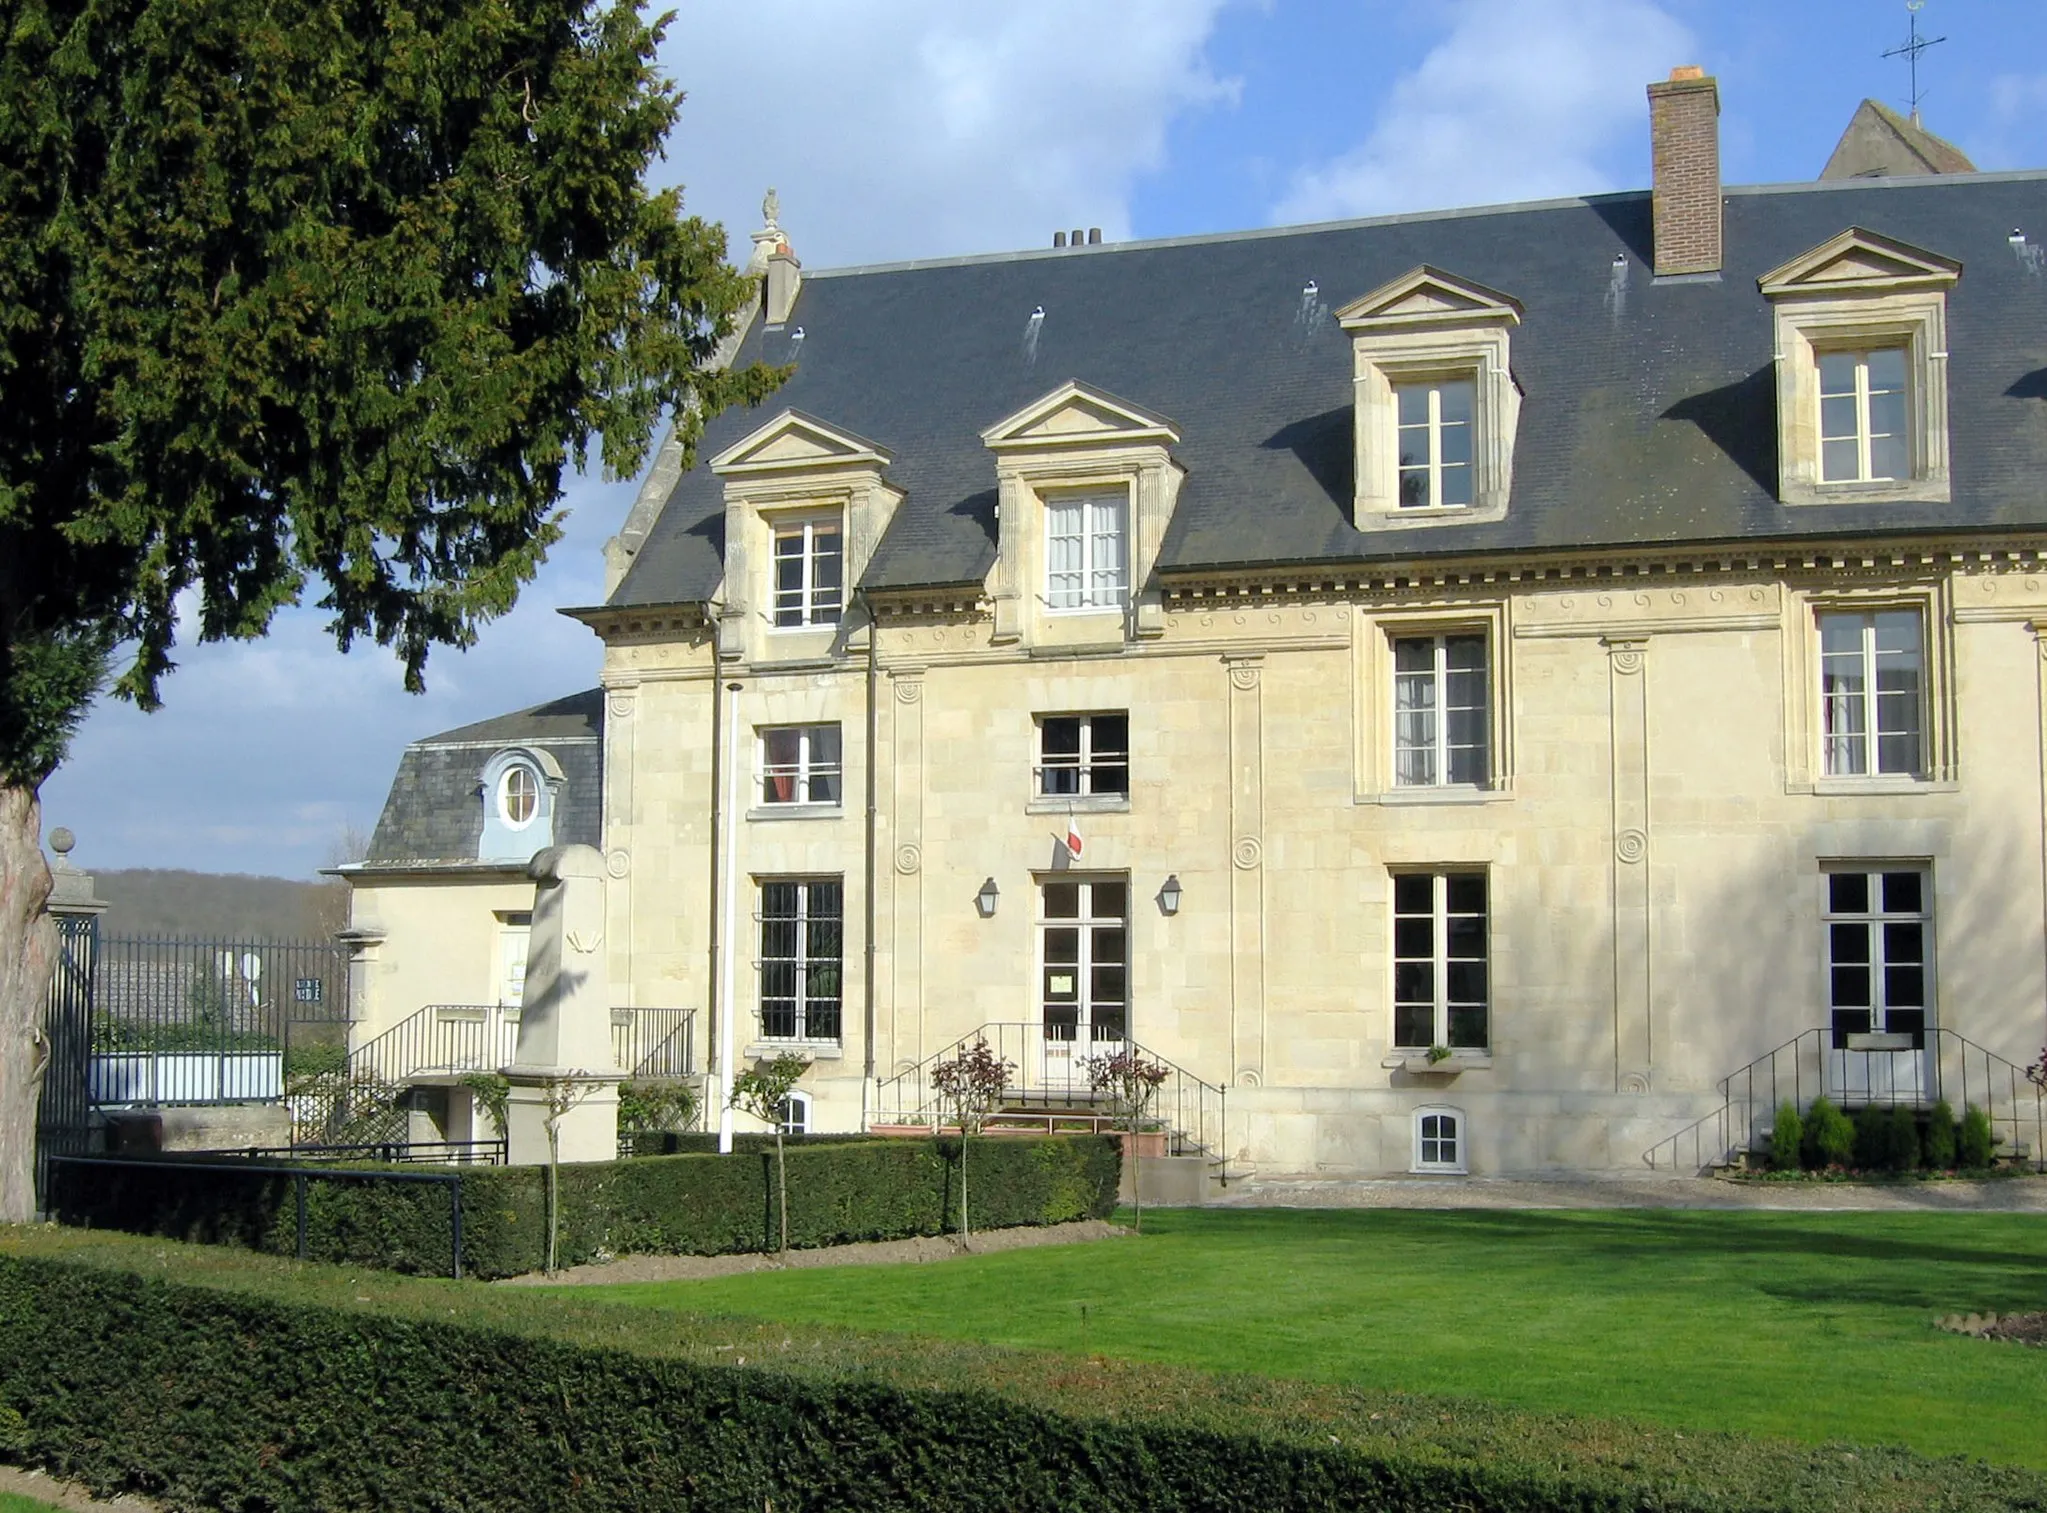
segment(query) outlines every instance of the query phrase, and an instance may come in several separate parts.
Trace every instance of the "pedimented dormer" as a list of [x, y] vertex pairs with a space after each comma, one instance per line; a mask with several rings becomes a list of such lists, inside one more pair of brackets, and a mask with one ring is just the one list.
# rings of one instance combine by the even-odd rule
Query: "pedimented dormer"
[[996, 644], [1093, 645], [1161, 635], [1164, 629], [1162, 599], [1150, 580], [1184, 473], [1169, 453], [1180, 437], [1172, 422], [1131, 402], [1073, 379], [981, 432], [982, 441], [996, 456], [1000, 499], [998, 554], [991, 585]]
[[1336, 319], [1352, 337], [1355, 443], [1354, 524], [1362, 530], [1501, 518], [1507, 509], [1520, 396], [1510, 367], [1510, 334], [1522, 317], [1519, 301], [1486, 286], [1423, 264], [1338, 309]]
[[1781, 500], [1786, 504], [1944, 502], [1950, 498], [1947, 411], [1946, 296], [1962, 271], [1960, 262], [1863, 228], [1852, 227], [1761, 277], [1757, 284], [1774, 306]]
[[835, 655], [846, 647], [849, 594], [866, 566], [903, 495], [883, 477], [891, 457], [882, 447], [854, 432], [788, 409], [710, 460], [709, 468], [723, 480], [725, 500], [725, 570], [718, 632], [721, 658], [754, 662], [804, 661]]

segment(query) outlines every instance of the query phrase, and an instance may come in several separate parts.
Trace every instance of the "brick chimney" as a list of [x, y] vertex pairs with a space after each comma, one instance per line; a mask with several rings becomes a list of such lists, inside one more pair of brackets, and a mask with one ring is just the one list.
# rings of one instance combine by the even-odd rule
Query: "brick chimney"
[[1719, 106], [1716, 81], [1696, 66], [1674, 68], [1669, 79], [1647, 86], [1652, 128], [1654, 271], [1657, 276], [1718, 272], [1722, 266], [1722, 208], [1717, 121]]

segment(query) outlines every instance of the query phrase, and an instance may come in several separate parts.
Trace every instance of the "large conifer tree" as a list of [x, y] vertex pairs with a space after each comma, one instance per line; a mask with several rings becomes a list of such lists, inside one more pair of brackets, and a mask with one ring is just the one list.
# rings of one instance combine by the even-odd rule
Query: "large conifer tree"
[[692, 438], [704, 415], [772, 389], [776, 374], [705, 368], [751, 289], [724, 261], [724, 235], [644, 184], [680, 103], [653, 65], [659, 30], [625, 0], [602, 7], [579, 0], [0, 0], [0, 1221], [27, 1216], [43, 1002], [53, 963], [36, 795], [99, 686], [154, 708], [180, 623], [203, 640], [260, 637], [280, 607], [315, 599], [343, 650], [360, 637], [395, 649], [415, 690], [430, 647], [470, 645], [480, 624], [508, 610], [558, 534], [563, 476], [599, 438], [607, 470], [635, 471], [664, 411]]

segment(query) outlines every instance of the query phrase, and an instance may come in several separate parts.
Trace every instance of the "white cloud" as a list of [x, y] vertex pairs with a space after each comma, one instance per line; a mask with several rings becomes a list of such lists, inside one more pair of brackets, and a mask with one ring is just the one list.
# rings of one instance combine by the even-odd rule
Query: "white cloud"
[[688, 94], [664, 171], [683, 182], [690, 209], [725, 224], [735, 258], [743, 261], [765, 187], [780, 190], [785, 227], [798, 254], [811, 267], [1045, 246], [1053, 229], [1099, 225], [1112, 240], [1128, 234], [1131, 184], [1163, 161], [1168, 127], [1179, 113], [1232, 100], [1235, 86], [1215, 78], [1203, 53], [1222, 0], [1042, 0], [1019, 6], [960, 4], [955, 0], [878, 0], [857, 7], [817, 0], [763, 0], [751, 5], [700, 5], [682, 9], [663, 51], [663, 63]]
[[1596, 192], [1615, 187], [1600, 162], [1621, 132], [1639, 133], [1641, 159], [1648, 155], [1645, 86], [1679, 63], [1694, 62], [1694, 41], [1686, 28], [1646, 0], [1459, 0], [1449, 34], [1393, 86], [1366, 140], [1332, 161], [1301, 170], [1273, 214], [1280, 224]]
[[2005, 74], [1992, 78], [1985, 96], [1983, 115], [1965, 141], [1970, 155], [1979, 168], [1990, 171], [2038, 167], [2047, 155], [2047, 73], [2031, 75]]

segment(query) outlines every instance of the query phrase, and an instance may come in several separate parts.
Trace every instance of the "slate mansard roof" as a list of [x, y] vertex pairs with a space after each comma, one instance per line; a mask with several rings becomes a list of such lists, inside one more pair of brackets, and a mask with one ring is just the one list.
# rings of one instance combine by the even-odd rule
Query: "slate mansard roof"
[[477, 862], [484, 818], [478, 783], [484, 767], [496, 753], [512, 748], [546, 752], [559, 766], [564, 780], [557, 794], [553, 843], [600, 845], [603, 691], [593, 689], [418, 740], [406, 747], [361, 869], [505, 866], [513, 864]]
[[[711, 458], [787, 406], [873, 439], [893, 456], [885, 477], [907, 493], [862, 582], [877, 590], [980, 583], [994, 562], [996, 474], [980, 430], [1074, 378], [1169, 418], [1183, 437], [1172, 453], [1187, 472], [1158, 572], [1394, 561], [1503, 552], [2047, 526], [2047, 278], [2038, 249], [2047, 232], [2047, 173], [1845, 181], [1731, 190], [1725, 196], [1725, 265], [1719, 277], [1653, 280], [1648, 192], [1283, 230], [807, 274], [788, 323], [749, 331], [736, 360], [796, 364], [792, 378], [761, 410], [726, 412], [710, 424], [697, 456]], [[1756, 278], [1854, 225], [1960, 260], [1964, 273], [1947, 298], [1952, 504], [1786, 507], [1778, 502], [1772, 312]], [[1352, 528], [1351, 343], [1330, 312], [1423, 262], [1505, 292], [1525, 308], [1511, 348], [1522, 400], [1509, 511], [1501, 521], [1368, 533]], [[617, 606], [706, 602], [718, 591], [723, 531], [721, 483], [701, 462], [680, 480], [610, 602]]]

